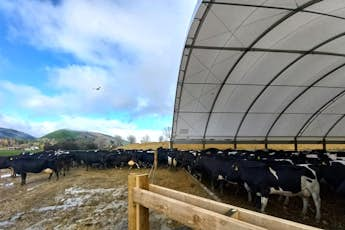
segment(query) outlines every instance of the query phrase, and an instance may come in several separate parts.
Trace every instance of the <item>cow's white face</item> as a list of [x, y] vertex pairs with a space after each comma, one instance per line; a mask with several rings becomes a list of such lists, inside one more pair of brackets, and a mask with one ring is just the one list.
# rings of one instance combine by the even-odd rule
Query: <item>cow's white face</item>
[[49, 168], [45, 169], [42, 171], [43, 173], [52, 174], [53, 172], [53, 170]]
[[135, 162], [132, 160], [131, 159], [128, 163], [129, 166], [131, 167], [135, 165]]

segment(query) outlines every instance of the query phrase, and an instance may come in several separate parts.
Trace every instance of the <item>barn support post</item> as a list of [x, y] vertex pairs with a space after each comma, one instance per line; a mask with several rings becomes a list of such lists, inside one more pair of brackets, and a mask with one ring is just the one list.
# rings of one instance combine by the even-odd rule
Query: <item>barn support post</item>
[[267, 139], [265, 139], [264, 143], [264, 147], [266, 151], [268, 148], [268, 143]]
[[326, 152], [327, 150], [326, 142], [325, 138], [323, 138], [322, 143], [323, 147], [323, 151]]
[[146, 174], [137, 175], [139, 174], [130, 173], [128, 177], [128, 229], [131, 230], [138, 230], [136, 229], [145, 230], [149, 230], [149, 209], [139, 204], [134, 202], [133, 195], [133, 189], [135, 188], [139, 188], [143, 189], [148, 190], [149, 186], [149, 182], [148, 175]]
[[169, 145], [169, 149], [172, 150], [173, 150], [173, 142], [174, 141], [170, 140]]
[[237, 148], [237, 143], [235, 139], [233, 144], [235, 151]]
[[205, 140], [203, 140], [202, 143], [202, 149], [205, 150]]
[[297, 138], [294, 138], [294, 150], [297, 151], [298, 151], [298, 147]]

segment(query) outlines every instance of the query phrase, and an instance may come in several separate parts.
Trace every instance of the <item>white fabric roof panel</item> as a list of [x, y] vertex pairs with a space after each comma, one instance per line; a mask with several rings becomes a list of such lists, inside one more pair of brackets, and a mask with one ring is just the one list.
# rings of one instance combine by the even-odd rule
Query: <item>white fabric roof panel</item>
[[266, 144], [270, 141], [305, 139], [319, 141], [326, 138], [345, 141], [345, 129], [341, 125], [345, 119], [345, 76], [345, 1], [341, 0], [273, 0], [250, 1], [246, 0], [214, 0], [201, 3], [190, 28], [182, 56], [175, 99], [172, 140], [176, 142], [194, 140], [204, 143], [215, 141], [227, 143], [232, 142], [265, 140]]

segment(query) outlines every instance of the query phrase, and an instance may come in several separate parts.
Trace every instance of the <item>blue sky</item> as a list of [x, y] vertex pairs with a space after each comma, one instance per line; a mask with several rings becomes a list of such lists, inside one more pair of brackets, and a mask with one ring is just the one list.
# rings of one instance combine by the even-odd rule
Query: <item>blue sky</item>
[[[197, 0], [140, 0], [82, 0], [64, 1], [0, 0], [0, 127], [17, 129], [38, 137], [60, 128], [95, 131], [113, 135], [120, 135], [124, 138], [131, 134], [135, 135], [139, 141], [147, 133], [155, 142], [161, 134], [164, 127], [171, 126], [178, 69], [184, 42]], [[100, 90], [94, 89], [101, 86]]]

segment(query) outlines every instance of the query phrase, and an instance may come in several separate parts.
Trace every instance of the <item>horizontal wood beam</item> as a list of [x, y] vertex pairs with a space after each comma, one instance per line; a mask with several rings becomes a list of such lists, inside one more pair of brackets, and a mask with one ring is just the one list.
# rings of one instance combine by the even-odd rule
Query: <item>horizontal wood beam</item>
[[133, 200], [139, 204], [153, 210], [160, 212], [164, 214], [168, 217], [181, 223], [191, 228], [209, 230], [209, 229], [224, 230], [232, 229], [243, 230], [264, 230], [265, 228], [260, 227], [250, 224], [241, 221], [234, 218], [231, 218], [221, 214], [214, 212], [192, 205], [182, 202], [178, 200], [163, 196], [156, 193], [138, 188], [133, 188]]
[[205, 209], [221, 214], [225, 215], [228, 213], [233, 213], [233, 211], [236, 211], [233, 217], [244, 222], [248, 223], [268, 229], [273, 230], [314, 230], [319, 229], [314, 227], [305, 225], [279, 218], [248, 210], [231, 205], [211, 200], [197, 196], [181, 192], [156, 185], [150, 184], [149, 186], [149, 190], [157, 194], [165, 196], [183, 202]]
[[233, 207], [229, 207], [229, 205], [212, 200], [189, 194], [170, 189], [152, 184], [150, 184], [149, 187], [149, 191], [178, 200], [193, 205], [197, 206], [201, 208], [207, 209], [211, 211], [216, 212], [220, 214], [226, 215], [229, 213], [234, 213], [238, 210], [231, 208]]

